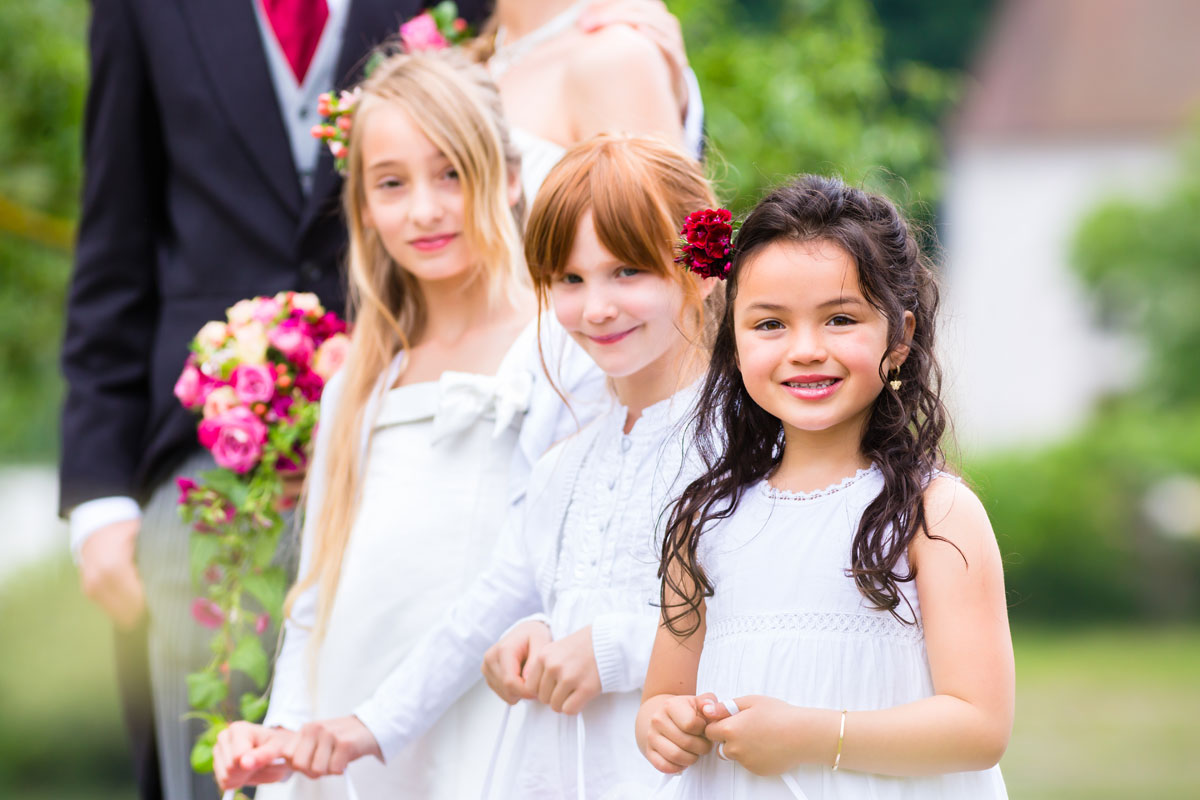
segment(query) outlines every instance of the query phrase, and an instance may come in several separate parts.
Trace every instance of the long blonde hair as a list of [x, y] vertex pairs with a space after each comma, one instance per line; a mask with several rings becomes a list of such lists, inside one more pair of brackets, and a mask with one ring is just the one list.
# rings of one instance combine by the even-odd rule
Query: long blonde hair
[[484, 68], [451, 51], [394, 54], [384, 60], [360, 86], [362, 93], [351, 130], [343, 204], [348, 227], [349, 313], [354, 322], [352, 345], [339, 379], [345, 383], [333, 418], [324, 468], [325, 492], [308, 533], [315, 538], [310, 568], [290, 591], [284, 608], [289, 615], [298, 596], [316, 584], [318, 588], [317, 617], [312, 640], [315, 646], [324, 638], [338, 585], [343, 557], [356, 516], [366, 453], [360, 451], [366, 409], [378, 383], [397, 354], [420, 336], [426, 321], [426, 305], [416, 279], [387, 253], [377, 233], [363, 223], [366, 204], [361, 141], [374, 110], [387, 103], [401, 107], [458, 172], [464, 190], [464, 237], [477, 260], [475, 278], [488, 281], [489, 296], [497, 302], [526, 280], [520, 229], [524, 202], [509, 205], [509, 184], [520, 168], [519, 156], [510, 140], [497, 90]]

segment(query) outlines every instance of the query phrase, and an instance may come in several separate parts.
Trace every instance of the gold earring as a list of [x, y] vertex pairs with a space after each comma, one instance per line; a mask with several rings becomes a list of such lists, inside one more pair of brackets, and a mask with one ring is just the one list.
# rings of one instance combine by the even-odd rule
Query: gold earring
[[902, 385], [902, 381], [899, 378], [900, 368], [895, 366], [889, 385], [893, 391], [899, 391]]

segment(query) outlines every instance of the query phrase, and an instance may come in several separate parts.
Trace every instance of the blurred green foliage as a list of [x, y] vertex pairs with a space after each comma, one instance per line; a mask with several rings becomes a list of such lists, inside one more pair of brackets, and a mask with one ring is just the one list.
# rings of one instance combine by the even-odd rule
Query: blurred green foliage
[[764, 189], [800, 172], [832, 173], [885, 192], [918, 216], [925, 216], [937, 199], [941, 150], [938, 128], [930, 121], [956, 97], [957, 77], [909, 60], [892, 70], [884, 64], [884, 33], [869, 0], [799, 0], [749, 7], [727, 0], [677, 0], [669, 5], [683, 25], [691, 62], [703, 91], [712, 161], [727, 163], [728, 171], [715, 170], [721, 192], [735, 210], [748, 210]]
[[0, 585], [0, 638], [4, 651], [0, 669], [0, 798], [90, 798], [94, 800], [133, 796], [126, 740], [118, 712], [111, 627], [101, 612], [82, 597], [73, 565], [65, 559], [27, 570]]
[[58, 377], [56, 361], [61, 335], [65, 290], [70, 264], [70, 254], [33, 229], [63, 230], [77, 213], [80, 167], [79, 129], [87, 71], [84, 44], [88, 5], [85, 0], [39, 0], [35, 3], [0, 3], [0, 36], [6, 44], [0, 50], [0, 107], [5, 108], [5, 125], [0, 126], [0, 207], [0, 279], [0, 407], [0, 459], [45, 458], [53, 452], [61, 383]]
[[1145, 510], [1148, 492], [1168, 478], [1200, 478], [1200, 269], [1200, 134], [1199, 130], [1183, 152], [1175, 182], [1148, 200], [1114, 199], [1102, 202], [1082, 223], [1075, 238], [1074, 255], [1079, 274], [1094, 291], [1106, 316], [1137, 338], [1146, 355], [1146, 375], [1124, 396], [1109, 399], [1079, 433], [1044, 450], [984, 458], [968, 468], [988, 509], [1006, 557], [1006, 574], [1014, 618], [1061, 619], [1200, 619], [1200, 530], [1174, 538], [1158, 531]]
[[1143, 509], [1147, 492], [1164, 479], [1181, 474], [1200, 475], [1200, 406], [1156, 413], [1134, 398], [1111, 403], [1075, 436], [1044, 449], [992, 456], [966, 465], [964, 472], [987, 507], [1003, 556], [1012, 619], [1048, 621], [1200, 619], [1200, 538], [1170, 538], [1156, 529]]
[[1176, 183], [1149, 201], [1115, 199], [1100, 205], [1084, 222], [1075, 239], [1075, 259], [1079, 273], [1095, 290], [1107, 315], [1137, 334], [1148, 347], [1148, 379], [1139, 383], [1140, 391], [1159, 404], [1170, 406], [1200, 401], [1200, 315], [1200, 127], [1181, 155]]

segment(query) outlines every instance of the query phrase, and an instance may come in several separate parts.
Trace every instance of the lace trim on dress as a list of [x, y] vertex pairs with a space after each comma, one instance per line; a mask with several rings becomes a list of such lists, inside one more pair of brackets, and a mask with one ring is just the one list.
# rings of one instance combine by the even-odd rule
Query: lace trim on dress
[[804, 612], [738, 616], [709, 621], [706, 631], [706, 643], [727, 637], [750, 634], [786, 632], [803, 633], [828, 633], [902, 640], [916, 643], [923, 640], [923, 627], [919, 621], [915, 624], [905, 624], [886, 613]]
[[848, 476], [838, 483], [822, 489], [809, 492], [785, 490], [771, 486], [767, 480], [760, 481], [759, 488], [763, 495], [771, 499], [791, 501], [811, 501], [833, 495], [854, 485], [864, 478], [879, 472], [878, 467], [873, 464], [869, 467], [857, 470], [854, 475]]

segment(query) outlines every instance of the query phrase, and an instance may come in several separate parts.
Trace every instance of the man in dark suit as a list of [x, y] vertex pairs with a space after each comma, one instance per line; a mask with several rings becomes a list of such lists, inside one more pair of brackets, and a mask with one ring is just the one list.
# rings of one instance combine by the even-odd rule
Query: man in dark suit
[[[194, 421], [171, 394], [195, 331], [239, 299], [289, 289], [316, 292], [328, 308], [342, 311], [345, 293], [338, 264], [346, 239], [337, 204], [340, 183], [327, 152], [308, 136], [318, 92], [354, 81], [365, 54], [421, 9], [419, 0], [94, 0], [90, 37], [91, 81], [86, 111], [83, 207], [61, 364], [69, 385], [62, 420], [60, 512], [71, 517], [72, 543], [85, 591], [111, 616], [119, 630], [119, 671], [142, 797], [159, 797], [160, 759], [163, 794], [172, 800], [216, 795], [211, 778], [191, 776], [188, 757], [194, 733], [180, 717], [187, 709], [184, 675], [208, 660], [205, 635], [189, 618], [188, 533], [173, 509], [172, 475], [206, 466], [197, 452]], [[486, 0], [459, 0], [460, 12], [474, 23], [481, 20]], [[151, 668], [147, 681], [147, 635]]]

